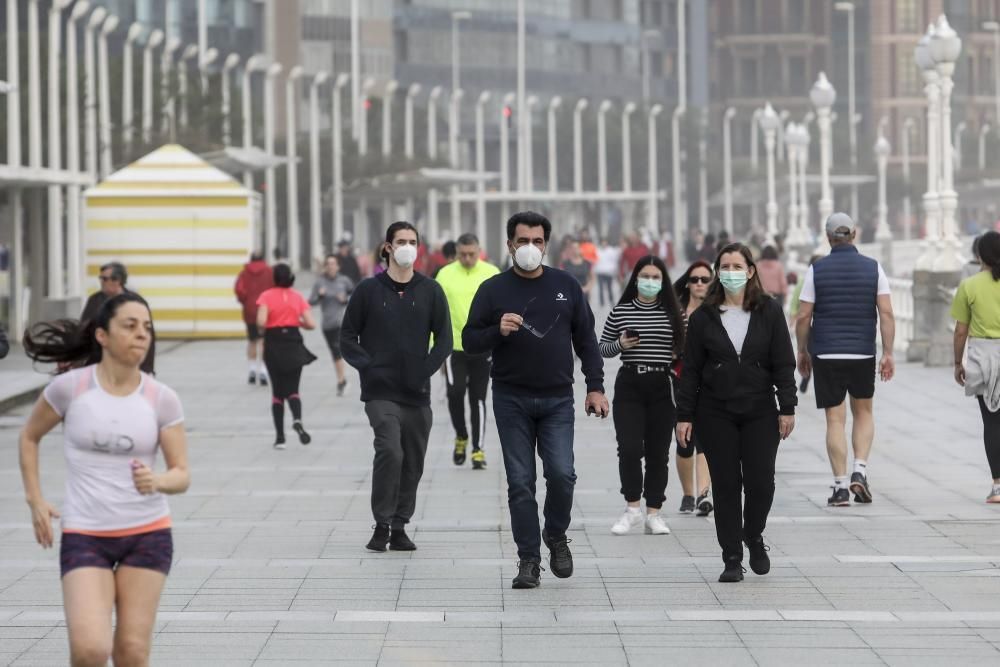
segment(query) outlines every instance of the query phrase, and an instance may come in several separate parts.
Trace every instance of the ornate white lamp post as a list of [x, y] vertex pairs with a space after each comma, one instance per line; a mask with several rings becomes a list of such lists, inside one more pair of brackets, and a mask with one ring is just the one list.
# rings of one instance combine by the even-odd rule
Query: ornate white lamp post
[[[953, 75], [956, 62], [961, 52], [962, 41], [949, 24], [946, 16], [942, 14], [938, 19], [935, 32], [930, 41], [930, 48], [940, 80], [941, 94], [941, 110], [942, 146], [951, 146], [951, 99], [954, 86]], [[959, 250], [956, 216], [958, 205], [958, 197], [955, 191], [953, 179], [954, 168], [953, 161], [949, 158], [942, 161], [941, 186], [942, 224], [942, 250], [934, 264], [934, 271], [951, 272], [960, 270], [963, 262]]]
[[767, 180], [768, 198], [766, 206], [766, 219], [767, 225], [766, 234], [769, 243], [773, 243], [778, 230], [777, 225], [778, 206], [776, 199], [775, 166], [776, 132], [781, 121], [768, 101], [760, 118], [760, 123], [765, 135], [765, 145], [767, 161]]
[[878, 198], [876, 240], [881, 241], [892, 241], [892, 234], [888, 222], [888, 209], [886, 199], [886, 171], [888, 158], [891, 152], [891, 146], [880, 129], [878, 139], [875, 144], [874, 149], [877, 161], [878, 177]]
[[820, 240], [817, 249], [817, 253], [822, 254], [829, 252], [829, 244], [824, 228], [826, 220], [833, 212], [833, 202], [830, 181], [831, 155], [832, 151], [831, 138], [831, 109], [836, 99], [836, 92], [824, 73], [821, 71], [810, 92], [810, 99], [816, 111], [818, 127], [820, 131], [821, 179], [821, 195], [818, 205], [819, 220], [818, 225], [818, 236]]

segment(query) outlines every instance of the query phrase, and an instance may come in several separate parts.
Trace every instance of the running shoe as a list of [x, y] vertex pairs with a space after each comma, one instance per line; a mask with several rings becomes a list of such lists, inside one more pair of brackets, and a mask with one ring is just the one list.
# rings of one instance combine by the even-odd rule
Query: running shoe
[[764, 542], [763, 537], [757, 537], [746, 541], [749, 553], [749, 564], [752, 571], [758, 575], [764, 575], [768, 573], [770, 569], [770, 562], [768, 554], [769, 548]]
[[867, 504], [872, 502], [872, 497], [867, 479], [865, 475], [859, 472], [854, 472], [851, 477], [850, 487], [850, 492], [854, 493], [854, 502]]
[[991, 491], [986, 500], [987, 503], [992, 504], [996, 504], [1000, 503], [1000, 485], [994, 484], [991, 489]]
[[830, 487], [835, 489], [828, 501], [828, 506], [835, 507], [839, 507], [850, 506], [850, 493], [848, 489], [843, 487], [839, 488]]
[[413, 551], [417, 549], [416, 545], [412, 541], [406, 533], [404, 527], [390, 529], [389, 550], [398, 551]]
[[742, 565], [741, 559], [737, 558], [727, 558], [725, 561], [725, 567], [723, 572], [719, 577], [718, 581], [722, 583], [734, 583], [743, 581], [745, 569]]
[[670, 534], [670, 530], [667, 524], [659, 512], [651, 514], [647, 514], [645, 520], [645, 534], [650, 535], [665, 535]]
[[616, 535], [626, 535], [633, 529], [642, 525], [644, 520], [640, 508], [627, 508], [615, 524], [611, 527], [611, 532]]
[[337, 396], [340, 397], [344, 395], [344, 391], [347, 385], [347, 381], [345, 380], [337, 383]]
[[286, 444], [284, 436], [278, 436], [273, 444], [273, 448], [277, 450], [282, 450], [286, 449]]
[[252, 371], [249, 374], [248, 380], [248, 384], [253, 385], [257, 384], [256, 383], [256, 373]]
[[486, 468], [486, 462], [484, 452], [480, 449], [478, 450], [474, 450], [471, 455], [472, 468], [475, 470], [481, 470]]
[[299, 440], [302, 445], [306, 445], [310, 444], [311, 440], [311, 436], [305, 430], [301, 422], [297, 420], [293, 424], [293, 430], [295, 430], [298, 435]]
[[462, 438], [456, 437], [454, 446], [453, 459], [454, 464], [460, 466], [464, 464], [466, 460], [466, 451], [468, 444], [468, 438]]
[[708, 516], [713, 511], [714, 507], [711, 498], [711, 492], [710, 488], [706, 488], [699, 496], [696, 502], [697, 508], [697, 516]]
[[518, 562], [518, 573], [512, 581], [512, 589], [529, 589], [538, 587], [540, 584], [540, 563], [535, 560], [522, 560]]
[[269, 383], [267, 374], [261, 373], [258, 377], [258, 384], [261, 386], [268, 386]]
[[694, 512], [695, 508], [695, 500], [694, 496], [683, 495], [679, 511], [681, 513], [689, 514]]
[[376, 524], [374, 527], [374, 532], [372, 537], [366, 546], [368, 550], [379, 552], [385, 552], [390, 539], [390, 526], [387, 524]]
[[568, 546], [569, 540], [564, 534], [557, 537], [551, 537], [547, 532], [543, 530], [542, 535], [543, 541], [550, 551], [550, 570], [557, 578], [567, 578], [572, 576], [574, 570], [572, 554]]

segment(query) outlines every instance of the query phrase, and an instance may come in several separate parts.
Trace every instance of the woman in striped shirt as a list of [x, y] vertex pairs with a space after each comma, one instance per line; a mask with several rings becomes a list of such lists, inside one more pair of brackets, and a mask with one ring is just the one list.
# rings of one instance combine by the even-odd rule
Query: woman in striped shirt
[[[611, 358], [621, 354], [622, 366], [616, 379], [613, 406], [613, 416], [617, 437], [621, 491], [627, 503], [624, 513], [611, 529], [615, 535], [624, 535], [645, 523], [646, 534], [669, 534], [669, 528], [660, 514], [667, 484], [670, 441], [675, 418], [670, 369], [676, 350], [683, 349], [684, 328], [677, 300], [665, 264], [657, 257], [648, 254], [637, 262], [620, 300], [608, 316], [600, 343], [602, 357]], [[644, 496], [646, 501], [646, 517], [641, 513], [640, 500]]]

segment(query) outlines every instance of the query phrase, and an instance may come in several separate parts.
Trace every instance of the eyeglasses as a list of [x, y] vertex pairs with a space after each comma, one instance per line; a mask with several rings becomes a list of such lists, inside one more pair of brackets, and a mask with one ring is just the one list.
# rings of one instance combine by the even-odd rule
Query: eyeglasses
[[697, 284], [699, 283], [707, 285], [712, 282], [713, 278], [709, 277], [699, 276], [692, 276], [688, 278], [690, 284]]
[[110, 276], [106, 276], [102, 275], [98, 277], [101, 282], [110, 282], [117, 281], [116, 277]]
[[522, 311], [521, 315], [522, 321], [521, 326], [537, 338], [542, 339], [552, 330], [560, 318], [561, 314], [557, 313], [555, 319], [549, 327], [543, 331], [528, 322], [524, 317], [529, 307], [538, 297], [534, 297], [529, 300]]

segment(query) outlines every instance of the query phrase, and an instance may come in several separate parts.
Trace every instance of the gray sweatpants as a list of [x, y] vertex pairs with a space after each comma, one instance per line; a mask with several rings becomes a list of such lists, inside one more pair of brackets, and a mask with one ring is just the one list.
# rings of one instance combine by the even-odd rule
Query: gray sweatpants
[[415, 510], [417, 488], [423, 472], [424, 462], [432, 421], [432, 412], [430, 406], [412, 406], [385, 400], [372, 400], [365, 403], [365, 410], [374, 432], [374, 455], [371, 503], [374, 519], [377, 524], [389, 524], [396, 529], [409, 522]]

